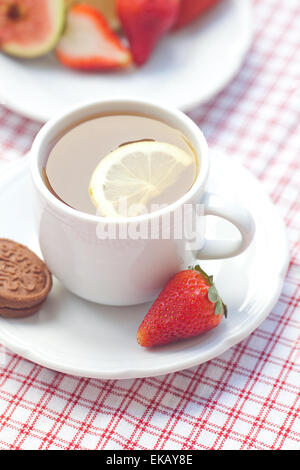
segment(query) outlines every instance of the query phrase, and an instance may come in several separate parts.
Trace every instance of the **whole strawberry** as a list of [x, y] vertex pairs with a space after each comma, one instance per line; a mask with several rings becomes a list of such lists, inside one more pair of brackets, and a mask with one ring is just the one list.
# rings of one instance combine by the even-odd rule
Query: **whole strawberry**
[[137, 340], [140, 345], [146, 347], [156, 346], [199, 335], [199, 334], [214, 328], [221, 322], [223, 315], [226, 316], [227, 310], [220, 297], [213, 282], [213, 277], [206, 274], [198, 265], [193, 268], [178, 273], [168, 283], [150, 309], [138, 330], [137, 336]]
[[142, 65], [147, 61], [157, 43], [164, 34], [174, 26], [178, 18], [179, 6], [180, 0], [117, 0], [117, 11], [125, 33], [129, 41], [134, 60], [137, 65]]
[[176, 28], [183, 27], [211, 9], [218, 4], [222, 0], [181, 0], [180, 7], [179, 15], [178, 16], [178, 20], [175, 26]]

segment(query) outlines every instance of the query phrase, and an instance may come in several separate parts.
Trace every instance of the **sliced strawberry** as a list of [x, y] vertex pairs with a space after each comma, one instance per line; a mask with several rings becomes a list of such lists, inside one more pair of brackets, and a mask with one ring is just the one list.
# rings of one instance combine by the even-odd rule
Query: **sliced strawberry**
[[127, 67], [132, 61], [130, 52], [122, 43], [118, 36], [111, 30], [106, 20], [98, 10], [86, 4], [75, 4], [69, 11], [67, 18], [67, 23], [65, 32], [58, 44], [56, 51], [57, 56], [61, 63], [66, 66], [75, 69], [95, 71], [96, 70], [109, 70]]

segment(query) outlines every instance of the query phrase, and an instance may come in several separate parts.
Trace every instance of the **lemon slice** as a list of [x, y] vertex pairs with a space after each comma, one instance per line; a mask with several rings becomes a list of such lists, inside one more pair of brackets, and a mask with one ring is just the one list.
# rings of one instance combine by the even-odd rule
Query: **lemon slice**
[[140, 215], [153, 198], [157, 197], [169, 187], [175, 184], [186, 169], [195, 162], [193, 156], [178, 147], [168, 143], [148, 141], [143, 141], [124, 145], [108, 154], [99, 164], [92, 175], [89, 190], [91, 199], [101, 215], [111, 217], [125, 216], [124, 217]]

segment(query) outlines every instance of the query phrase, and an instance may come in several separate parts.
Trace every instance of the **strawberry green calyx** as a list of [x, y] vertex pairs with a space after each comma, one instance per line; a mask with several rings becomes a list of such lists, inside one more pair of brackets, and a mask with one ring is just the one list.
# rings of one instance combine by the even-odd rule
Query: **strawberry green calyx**
[[215, 311], [215, 315], [221, 315], [224, 310], [224, 315], [226, 319], [227, 317], [227, 308], [220, 297], [213, 280], [213, 276], [209, 276], [205, 271], [203, 271], [199, 265], [195, 265], [193, 269], [199, 272], [207, 281], [210, 285], [210, 287], [208, 291], [208, 297], [209, 301], [215, 304], [216, 304]]

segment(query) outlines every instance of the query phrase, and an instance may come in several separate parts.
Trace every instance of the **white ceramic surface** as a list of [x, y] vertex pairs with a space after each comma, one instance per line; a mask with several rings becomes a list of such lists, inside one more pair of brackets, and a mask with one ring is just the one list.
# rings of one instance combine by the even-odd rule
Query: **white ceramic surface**
[[[260, 183], [248, 171], [224, 156], [214, 154], [212, 160], [212, 172], [214, 179], [210, 181], [209, 188], [244, 203], [255, 215], [256, 233], [253, 243], [245, 253], [235, 258], [221, 261], [207, 261], [200, 263], [210, 274], [214, 274], [217, 286], [229, 310], [229, 316], [216, 329], [198, 337], [151, 350], [145, 350], [138, 345], [135, 338], [137, 329], [150, 305], [120, 308], [101, 306], [84, 301], [69, 293], [57, 280], [46, 304], [38, 314], [24, 320], [7, 320], [0, 317], [0, 341], [13, 351], [30, 360], [52, 369], [74, 375], [110, 379], [155, 376], [188, 368], [214, 358], [247, 336], [266, 318], [278, 299], [286, 272], [289, 258], [284, 224]], [[8, 237], [27, 244], [39, 254], [39, 247], [34, 222], [31, 180], [27, 163], [4, 173], [0, 181], [0, 214], [1, 218], [0, 237]], [[209, 231], [213, 234], [231, 237], [233, 229], [228, 223], [212, 218]]]
[[[44, 258], [52, 273], [72, 292], [86, 300], [106, 305], [123, 306], [134, 305], [152, 301], [170, 278], [183, 268], [194, 263], [196, 257], [204, 259], [226, 258], [238, 255], [246, 249], [252, 241], [255, 229], [253, 218], [249, 212], [235, 201], [228, 201], [220, 195], [206, 193], [206, 189], [210, 165], [207, 142], [199, 127], [186, 115], [180, 111], [143, 99], [107, 98], [99, 101], [77, 106], [72, 110], [48, 122], [39, 133], [35, 140], [30, 153], [32, 179], [35, 191], [36, 214], [40, 245]], [[144, 114], [160, 120], [180, 131], [189, 141], [195, 150], [198, 160], [198, 175], [190, 190], [175, 202], [159, 210], [135, 217], [125, 218], [102, 217], [77, 211], [57, 199], [46, 187], [43, 177], [43, 170], [46, 166], [50, 148], [63, 131], [81, 121], [96, 115], [109, 113], [125, 113]], [[218, 240], [206, 240], [203, 228], [205, 220], [204, 215], [214, 215], [230, 221], [241, 233], [229, 241], [220, 236]], [[193, 244], [189, 235], [188, 226], [197, 225]], [[168, 235], [161, 235], [166, 227], [170, 230]], [[179, 214], [187, 214], [187, 210], [191, 215], [179, 218]], [[134, 236], [141, 231], [143, 236]], [[122, 236], [116, 236], [121, 230]]]
[[187, 28], [167, 36], [161, 43], [148, 63], [140, 69], [122, 73], [102, 74], [85, 74], [69, 70], [61, 66], [53, 55], [31, 61], [15, 60], [0, 53], [0, 101], [16, 111], [37, 120], [46, 121], [66, 108], [85, 100], [102, 98], [108, 95], [123, 94], [151, 98], [187, 110], [209, 99], [227, 85], [238, 71], [251, 43], [252, 31], [251, 0], [224, 0], [217, 8]]

